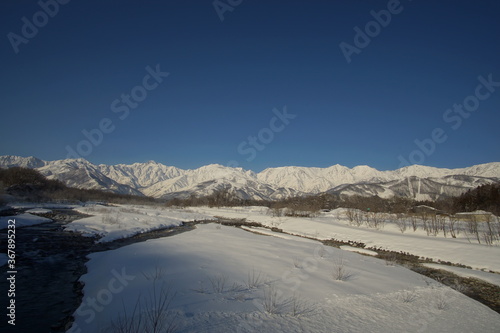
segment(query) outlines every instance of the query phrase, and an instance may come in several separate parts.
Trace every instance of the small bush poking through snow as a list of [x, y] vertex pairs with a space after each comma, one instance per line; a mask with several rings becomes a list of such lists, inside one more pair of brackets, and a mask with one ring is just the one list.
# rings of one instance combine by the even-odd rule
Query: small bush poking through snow
[[405, 303], [411, 303], [415, 301], [418, 298], [416, 292], [413, 290], [403, 290], [400, 296], [401, 301]]
[[158, 290], [155, 282], [153, 282], [153, 289], [143, 301], [141, 294], [138, 298], [131, 314], [126, 312], [125, 305], [123, 311], [119, 314], [118, 318], [111, 323], [111, 332], [116, 333], [131, 333], [160, 332], [171, 333], [177, 331], [176, 316], [170, 309], [170, 305], [175, 295], [164, 282]]
[[300, 259], [298, 257], [294, 257], [293, 260], [293, 264], [294, 268], [300, 269], [301, 268]]
[[103, 215], [102, 216], [102, 222], [106, 224], [108, 224], [115, 225], [119, 223], [119, 219], [120, 219], [119, 213], [114, 214], [108, 211]]
[[142, 272], [143, 276], [149, 281], [155, 281], [163, 279], [166, 273], [166, 268], [164, 267], [162, 267], [157, 264], [155, 267], [155, 270], [152, 272]]
[[211, 284], [213, 292], [216, 293], [223, 293], [225, 290], [226, 285], [227, 281], [227, 276], [223, 274], [220, 274], [216, 276], [209, 277], [209, 280]]
[[204, 283], [203, 281], [199, 281], [200, 285], [199, 287], [191, 289], [194, 291], [198, 293], [204, 294], [208, 293], [207, 289], [205, 288]]
[[436, 299], [436, 308], [439, 310], [444, 310], [448, 309], [449, 306], [448, 303], [445, 293], [443, 292], [438, 295]]
[[252, 271], [248, 273], [247, 281], [246, 285], [248, 288], [249, 289], [254, 289], [258, 288], [262, 285], [264, 284], [264, 279], [261, 272], [262, 271], [256, 272], [254, 268]]
[[465, 284], [459, 282], [458, 279], [456, 279], [451, 287], [455, 290], [463, 294], [465, 294], [469, 291], [469, 287]]
[[266, 312], [270, 314], [275, 314], [279, 313], [280, 309], [281, 309], [282, 305], [279, 299], [279, 294], [277, 289], [275, 285], [273, 284], [272, 284], [264, 290], [264, 294], [263, 307]]
[[297, 317], [314, 313], [316, 309], [315, 308], [315, 307], [305, 300], [301, 298], [299, 298], [294, 294], [291, 300], [290, 301], [290, 312], [293, 317]]
[[346, 269], [344, 260], [341, 256], [340, 258], [336, 259], [333, 269], [333, 276], [334, 280], [341, 281], [347, 281], [351, 279], [352, 277], [352, 273]]

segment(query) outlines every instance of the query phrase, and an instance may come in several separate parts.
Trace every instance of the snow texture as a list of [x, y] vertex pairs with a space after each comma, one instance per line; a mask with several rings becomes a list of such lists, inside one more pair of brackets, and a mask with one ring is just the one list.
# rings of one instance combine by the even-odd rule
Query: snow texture
[[160, 207], [119, 205], [115, 206], [90, 205], [76, 209], [76, 210], [82, 213], [92, 215], [92, 216], [74, 221], [65, 226], [65, 230], [81, 233], [86, 236], [99, 237], [98, 242], [109, 242], [117, 239], [129, 237], [138, 234], [158, 229], [178, 226], [185, 222], [200, 220], [214, 219], [213, 217], [183, 209], [172, 209]]
[[[322, 245], [318, 242], [298, 237], [284, 239], [259, 235], [236, 228], [210, 224], [198, 225], [196, 230], [172, 236], [129, 245], [116, 250], [91, 254], [87, 272], [81, 279], [84, 284], [82, 304], [74, 314], [75, 322], [69, 332], [108, 332], [130, 324], [144, 325], [135, 330], [141, 333], [149, 322], [175, 326], [175, 332], [398, 332], [497, 332], [500, 325], [500, 315], [481, 304], [451, 289], [400, 266], [389, 266], [382, 260]], [[155, 316], [155, 309], [163, 309], [162, 316]], [[162, 303], [162, 294], [168, 302]]]

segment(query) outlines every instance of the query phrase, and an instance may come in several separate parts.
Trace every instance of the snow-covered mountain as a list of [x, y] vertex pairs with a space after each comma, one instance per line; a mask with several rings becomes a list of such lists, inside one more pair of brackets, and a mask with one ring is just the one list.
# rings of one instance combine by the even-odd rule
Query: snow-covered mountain
[[374, 182], [368, 183], [364, 182], [353, 184], [346, 184], [340, 185], [327, 191], [327, 193], [336, 194], [347, 196], [357, 195], [366, 196], [378, 196], [382, 198], [403, 197], [411, 198], [417, 200], [428, 200], [433, 201], [443, 197], [457, 196], [468, 190], [479, 186], [496, 182], [500, 182], [500, 178], [491, 178], [460, 175], [451, 175], [440, 178], [434, 178], [430, 177], [424, 178], [413, 176], [382, 182]]
[[[70, 187], [105, 190], [113, 192], [125, 194], [142, 195], [142, 193], [137, 189], [126, 184], [120, 183], [109, 177], [100, 170], [100, 167], [93, 164], [84, 159], [67, 159], [48, 162], [44, 161], [44, 166], [37, 168], [35, 168], [48, 178], [60, 180]], [[3, 166], [2, 160], [0, 156], [0, 167]]]
[[278, 186], [293, 188], [302, 192], [311, 193], [320, 193], [342, 184], [351, 184], [366, 181], [384, 181], [392, 179], [386, 173], [377, 170], [368, 166], [357, 166], [351, 169], [337, 164], [327, 168], [301, 167], [282, 167], [266, 169], [257, 175], [258, 179], [264, 182]]
[[[283, 167], [266, 169], [257, 175], [259, 180], [275, 185], [285, 187], [290, 187], [303, 192], [310, 193], [317, 193], [327, 191], [341, 185], [367, 183], [377, 184], [392, 181], [399, 181], [411, 177], [441, 179], [447, 176], [462, 175], [490, 178], [500, 178], [500, 163], [495, 162], [459, 169], [448, 169], [417, 165], [408, 166], [403, 168], [392, 171], [380, 171], [368, 166], [357, 166], [353, 168], [337, 165], [326, 168], [290, 167]], [[463, 183], [469, 183], [465, 179]], [[459, 186], [462, 184], [454, 184]]]
[[33, 157], [25, 157], [6, 155], [8, 156], [0, 156], [0, 167], [3, 168], [18, 167], [31, 168], [31, 169], [43, 167], [46, 163], [46, 162], [37, 158]]
[[157, 183], [144, 190], [143, 193], [150, 196], [161, 198], [169, 198], [178, 197], [183, 198], [188, 197], [193, 193], [200, 196], [208, 195], [221, 188], [228, 188], [230, 192], [243, 199], [279, 199], [301, 194], [300, 192], [290, 188], [281, 188], [267, 184], [258, 180], [255, 173], [251, 171], [246, 171], [241, 168], [232, 168], [216, 164], [212, 164], [192, 170], [185, 170], [181, 175]]
[[144, 163], [135, 163], [131, 165], [120, 164], [116, 165], [99, 165], [99, 170], [108, 177], [119, 183], [124, 184], [137, 189], [146, 189], [162, 181], [180, 176], [185, 172], [182, 170], [172, 166], [168, 166], [152, 161]]
[[144, 163], [109, 165], [95, 165], [83, 159], [70, 159], [54, 161], [45, 161], [32, 157], [0, 156], [0, 167], [5, 168], [19, 166], [36, 169], [49, 178], [58, 179], [73, 187], [98, 189], [121, 193], [152, 196], [158, 198], [188, 197], [193, 194], [201, 196], [210, 194], [219, 189], [226, 188], [232, 193], [243, 199], [275, 199], [326, 192], [344, 195], [359, 195], [366, 196], [377, 195], [385, 198], [400, 196], [424, 200], [434, 200], [444, 196], [455, 196], [479, 185], [500, 182], [500, 162], [495, 162], [459, 169], [446, 169], [415, 165], [391, 171], [382, 171], [366, 166], [357, 166], [353, 168], [337, 165], [326, 168], [296, 167], [286, 167], [272, 168], [256, 173], [239, 168], [233, 168], [215, 164], [189, 170], [185, 170], [151, 161]]

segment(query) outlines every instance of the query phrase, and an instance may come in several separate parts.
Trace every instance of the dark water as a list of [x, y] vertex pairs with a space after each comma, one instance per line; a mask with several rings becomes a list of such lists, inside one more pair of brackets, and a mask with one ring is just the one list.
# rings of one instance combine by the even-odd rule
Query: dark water
[[[0, 332], [35, 332], [40, 333], [63, 332], [70, 327], [71, 315], [81, 303], [81, 286], [78, 281], [81, 275], [86, 273], [86, 257], [89, 253], [114, 249], [127, 245], [149, 239], [169, 236], [193, 229], [193, 223], [187, 223], [179, 227], [154, 231], [106, 244], [95, 244], [95, 238], [83, 237], [76, 233], [64, 232], [62, 227], [70, 221], [82, 217], [70, 210], [58, 212], [53, 218], [54, 222], [16, 229], [16, 287], [15, 293], [16, 311], [15, 326], [8, 324], [7, 307], [9, 302], [7, 295], [9, 289], [7, 266], [1, 266], [2, 277], [0, 281], [0, 305], [1, 309]], [[0, 252], [7, 253], [7, 230], [0, 230]]]

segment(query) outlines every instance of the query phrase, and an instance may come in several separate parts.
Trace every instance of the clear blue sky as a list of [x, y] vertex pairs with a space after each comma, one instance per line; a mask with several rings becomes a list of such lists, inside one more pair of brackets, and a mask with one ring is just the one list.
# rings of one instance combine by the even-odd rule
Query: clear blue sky
[[[383, 170], [399, 168], [403, 157], [409, 163], [455, 168], [500, 160], [500, 82], [500, 58], [500, 2], [495, 0], [473, 1], [444, 1], [404, 0], [400, 2], [359, 0], [339, 1], [233, 1], [232, 11], [220, 6], [218, 13], [211, 1], [70, 1], [55, 8], [53, 0], [42, 0], [53, 17], [44, 13], [36, 1], [0, 1], [1, 116], [0, 155], [34, 156], [47, 160], [67, 158], [69, 148], [93, 163], [118, 164], [152, 160], [182, 168], [193, 168], [212, 163], [227, 165], [232, 160], [244, 168], [259, 171], [265, 168], [291, 165], [326, 167], [337, 163], [348, 166], [367, 165]], [[369, 45], [355, 30], [355, 26], [371, 35]], [[465, 103], [470, 111], [453, 110], [453, 105]], [[286, 105], [287, 118], [283, 121], [276, 116]], [[350, 45], [349, 63], [340, 45]], [[374, 21], [372, 10], [380, 14], [383, 25]], [[494, 82], [487, 87], [478, 80], [479, 76]], [[84, 136], [84, 130], [93, 135], [93, 144]], [[160, 72], [156, 80], [149, 73], [157, 70], [157, 64]], [[36, 34], [29, 26], [38, 23]]]

